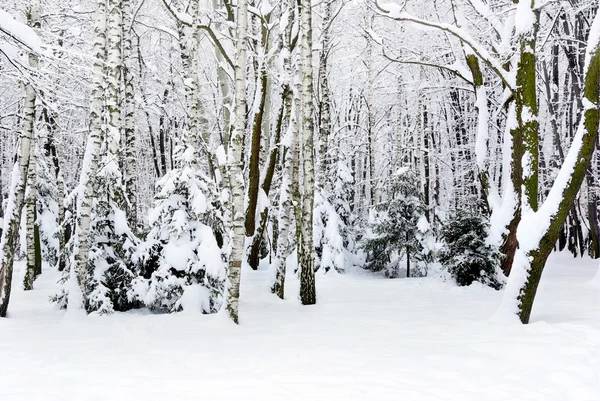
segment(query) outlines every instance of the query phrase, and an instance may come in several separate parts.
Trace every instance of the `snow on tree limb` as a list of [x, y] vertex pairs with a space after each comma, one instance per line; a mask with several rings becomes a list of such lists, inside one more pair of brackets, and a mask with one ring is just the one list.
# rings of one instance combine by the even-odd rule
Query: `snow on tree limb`
[[517, 89], [514, 75], [504, 69], [501, 62], [490, 54], [482, 45], [472, 38], [468, 32], [451, 24], [431, 21], [412, 16], [396, 4], [386, 3], [381, 4], [376, 0], [375, 3], [380, 15], [386, 16], [397, 21], [402, 21], [411, 22], [416, 24], [438, 29], [449, 33], [470, 46], [475, 54], [492, 69], [505, 85], [513, 90]]
[[29, 27], [13, 18], [11, 14], [1, 9], [0, 10], [0, 31], [15, 41], [37, 53], [41, 53], [42, 41], [31, 27]]

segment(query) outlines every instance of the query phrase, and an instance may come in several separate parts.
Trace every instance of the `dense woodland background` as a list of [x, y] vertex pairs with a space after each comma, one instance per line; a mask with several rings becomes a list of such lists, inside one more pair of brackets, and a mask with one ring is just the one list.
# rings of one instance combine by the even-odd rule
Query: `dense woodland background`
[[527, 323], [543, 266], [551, 250], [568, 250], [575, 257], [600, 257], [598, 110], [600, 20], [597, 0], [544, 1], [466, 0], [403, 1], [396, 4], [342, 0], [305, 1], [275, 0], [5, 0], [0, 11], [0, 188], [2, 195], [2, 315], [6, 315], [14, 256], [28, 259], [22, 285], [31, 288], [44, 260], [64, 272], [62, 290], [53, 298], [59, 305], [101, 314], [145, 306], [160, 312], [194, 308], [216, 313], [224, 303], [236, 322], [241, 266], [269, 266], [273, 273], [272, 291], [283, 298], [287, 267], [299, 273], [302, 303], [315, 303], [314, 274], [337, 274], [356, 267], [380, 271], [391, 277], [447, 272], [462, 285], [477, 280], [496, 288], [503, 287], [512, 268], [505, 295], [516, 302], [516, 313]]

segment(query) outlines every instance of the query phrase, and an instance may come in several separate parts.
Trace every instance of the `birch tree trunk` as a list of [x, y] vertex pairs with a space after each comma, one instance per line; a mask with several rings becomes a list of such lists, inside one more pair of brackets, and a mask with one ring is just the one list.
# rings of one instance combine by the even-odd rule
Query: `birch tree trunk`
[[235, 82], [235, 91], [234, 124], [231, 141], [231, 146], [228, 157], [228, 164], [232, 203], [233, 236], [231, 253], [229, 262], [228, 275], [229, 284], [226, 308], [230, 317], [235, 323], [239, 323], [239, 296], [242, 262], [244, 255], [245, 228], [244, 223], [244, 197], [245, 189], [243, 171], [243, 158], [242, 154], [245, 134], [246, 122], [246, 58], [248, 11], [247, 0], [239, 0], [237, 14], [236, 51], [236, 59], [234, 72]]
[[331, 133], [331, 98], [328, 77], [328, 56], [331, 44], [330, 26], [331, 20], [331, 7], [333, 0], [328, 0], [323, 3], [322, 42], [322, 48], [320, 52], [319, 63], [319, 86], [321, 97], [319, 118], [320, 116], [319, 133], [319, 167], [317, 184], [319, 189], [322, 190], [326, 187], [328, 172], [327, 166], [328, 166], [327, 156], [328, 150], [328, 143]]
[[121, 76], [121, 68], [123, 64], [121, 47], [122, 43], [121, 37], [123, 30], [122, 5], [120, 0], [108, 0], [108, 7], [107, 20], [108, 24], [106, 45], [107, 51], [107, 74], [108, 78], [107, 83], [106, 100], [106, 104], [108, 112], [108, 117], [110, 136], [116, 136], [120, 140], [121, 122], [120, 92]]
[[[36, 162], [34, 129], [35, 119], [32, 123], [32, 136], [29, 153], [29, 163], [27, 171], [27, 188], [25, 201], [26, 239], [26, 260], [25, 273], [23, 276], [23, 290], [29, 290], [33, 289], [33, 282], [35, 278], [38, 265], [41, 261], [38, 260], [39, 246], [39, 232], [36, 228], [36, 201], [37, 197], [36, 182], [37, 175]], [[36, 28], [40, 27], [40, 10], [38, 2], [32, 2], [27, 12], [27, 22], [29, 26]], [[36, 70], [38, 66], [38, 60], [36, 56], [30, 57], [30, 66]], [[35, 97], [31, 107], [35, 108]], [[35, 111], [32, 117], [35, 118]], [[36, 233], [38, 236], [36, 242]]]
[[77, 197], [76, 212], [76, 226], [74, 236], [74, 262], [71, 266], [68, 305], [69, 309], [79, 310], [83, 308], [88, 280], [88, 264], [90, 245], [91, 220], [92, 204], [95, 197], [95, 185], [99, 164], [100, 149], [102, 141], [106, 134], [104, 115], [104, 65], [106, 58], [106, 0], [98, 0], [97, 4], [95, 20], [93, 53], [94, 61], [93, 85], [91, 97], [90, 114], [90, 126], [79, 183], [79, 193]]
[[134, 91], [134, 76], [132, 70], [134, 62], [131, 33], [133, 13], [132, 6], [132, 0], [122, 0], [122, 16], [123, 20], [122, 29], [122, 42], [123, 44], [122, 67], [123, 89], [122, 110], [124, 118], [123, 121], [123, 132], [124, 157], [123, 170], [125, 191], [125, 195], [127, 199], [127, 214], [129, 226], [135, 231], [138, 226], [137, 205], [138, 191], [137, 179], [138, 175], [137, 171], [136, 154], [136, 139], [134, 115], [135, 110]]
[[25, 200], [26, 238], [26, 260], [25, 273], [23, 277], [23, 290], [32, 290], [35, 277], [36, 265], [36, 246], [35, 231], [36, 200], [37, 196], [36, 185], [36, 176], [37, 172], [36, 165], [35, 142], [32, 137], [27, 177], [27, 191]]
[[[376, 133], [374, 128], [375, 123], [373, 95], [373, 56], [372, 58], [373, 41], [369, 35], [367, 38], [367, 45], [365, 57], [365, 62], [367, 71], [366, 94], [367, 120], [367, 127], [368, 135], [367, 139], [368, 155], [368, 182], [364, 185], [368, 185], [369, 191], [368, 191], [370, 203], [371, 206], [375, 204], [375, 183], [374, 179], [375, 173], [375, 137]], [[372, 24], [372, 21], [368, 21]]]
[[287, 130], [281, 152], [283, 164], [280, 191], [278, 226], [279, 233], [277, 237], [275, 256], [272, 267], [274, 273], [271, 288], [271, 292], [284, 299], [286, 267], [286, 260], [293, 250], [293, 243], [289, 238], [293, 229], [292, 220], [294, 209], [292, 190], [294, 175], [294, 153], [298, 143], [296, 112], [293, 100], [291, 55], [292, 51], [291, 42], [292, 27], [294, 22], [294, 9], [292, 0], [286, 0], [283, 4], [283, 10], [280, 23], [285, 24], [285, 28], [280, 30], [281, 34], [280, 41], [280, 52], [282, 59], [284, 80], [282, 86], [282, 94], [283, 102], [281, 112], [287, 114]]
[[[24, 98], [21, 121], [22, 125], [19, 140], [19, 145], [17, 159], [14, 165], [9, 195], [0, 242], [0, 317], [6, 317], [10, 299], [15, 249], [19, 234], [19, 229], [24, 203], [30, 160], [30, 154], [34, 137], [36, 92], [31, 82], [22, 82], [22, 87]], [[33, 4], [29, 12], [29, 21], [37, 21], [39, 17], [39, 9], [37, 4]], [[37, 68], [38, 60], [37, 55], [29, 53], [29, 67]]]
[[[220, 139], [224, 147], [227, 148], [230, 140], [231, 120], [231, 94], [230, 79], [227, 71], [225, 67], [225, 58], [223, 53], [218, 46], [215, 50], [217, 62], [217, 78], [221, 96], [222, 96], [223, 108], [223, 137]], [[222, 0], [212, 0], [213, 10], [218, 11], [223, 5]], [[234, 22], [228, 15], [227, 21], [231, 23]], [[222, 29], [221, 24], [217, 23], [217, 29]], [[232, 33], [230, 28], [228, 33]]]
[[300, 298], [303, 305], [311, 305], [316, 303], [313, 245], [313, 220], [315, 183], [314, 174], [314, 146], [313, 142], [314, 130], [313, 99], [312, 44], [312, 13], [310, 0], [302, 0], [298, 3], [300, 7], [301, 57], [301, 110], [302, 120], [301, 127], [302, 149], [302, 185], [302, 219], [301, 223], [302, 233], [299, 256], [300, 276]]

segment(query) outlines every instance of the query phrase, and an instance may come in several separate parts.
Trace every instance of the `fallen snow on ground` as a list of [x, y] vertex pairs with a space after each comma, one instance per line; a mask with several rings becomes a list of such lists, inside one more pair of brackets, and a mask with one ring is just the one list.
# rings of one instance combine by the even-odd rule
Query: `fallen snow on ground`
[[290, 277], [287, 300], [281, 301], [268, 294], [266, 272], [244, 271], [240, 309], [242, 324], [237, 328], [223, 316], [155, 315], [140, 311], [103, 317], [64, 314], [46, 301], [56, 286], [57, 272], [47, 272], [36, 281], [34, 292], [14, 291], [8, 319], [0, 319], [0, 401], [143, 400], [237, 400], [241, 401], [344, 400], [367, 400], [554, 401], [600, 401], [600, 288], [590, 282], [597, 270], [598, 263], [555, 254], [545, 272], [530, 325], [500, 323], [492, 318], [502, 294], [479, 286], [461, 288], [429, 278], [392, 280], [361, 274], [318, 276], [318, 306], [302, 307], [296, 299], [298, 282]]

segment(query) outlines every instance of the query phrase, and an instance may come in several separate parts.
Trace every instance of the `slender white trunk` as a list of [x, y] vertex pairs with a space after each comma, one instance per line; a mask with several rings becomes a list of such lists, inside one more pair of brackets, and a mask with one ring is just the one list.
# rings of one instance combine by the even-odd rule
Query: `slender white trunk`
[[108, 20], [106, 45], [107, 51], [107, 70], [108, 82], [106, 94], [106, 102], [108, 113], [109, 130], [120, 132], [121, 128], [120, 85], [121, 79], [122, 54], [121, 49], [122, 42], [121, 39], [123, 28], [123, 22], [121, 6], [121, 0], [108, 0]]
[[123, 170], [126, 195], [128, 205], [127, 210], [128, 221], [131, 228], [135, 230], [137, 226], [137, 193], [138, 191], [137, 178], [138, 173], [137, 169], [136, 144], [134, 113], [135, 106], [134, 95], [133, 75], [132, 70], [134, 62], [131, 33], [132, 20], [133, 16], [132, 4], [132, 0], [121, 0], [123, 20], [122, 28], [123, 54], [123, 69], [122, 73], [123, 83], [123, 101], [122, 105], [123, 119], [123, 123], [124, 165]]
[[[369, 189], [368, 193], [370, 202], [370, 205], [374, 205], [376, 201], [375, 196], [375, 182], [374, 178], [375, 174], [375, 139], [376, 134], [374, 124], [375, 126], [374, 106], [374, 96], [373, 83], [374, 79], [373, 54], [373, 41], [370, 36], [367, 36], [367, 46], [365, 58], [366, 58], [367, 77], [366, 88], [367, 125], [368, 135], [368, 180], [367, 185]], [[416, 134], [422, 134], [423, 130], [417, 130]]]
[[106, 57], [106, 5], [105, 0], [99, 0], [97, 4], [94, 37], [93, 55], [95, 59], [94, 66], [92, 96], [90, 108], [90, 126], [79, 184], [79, 193], [77, 197], [76, 211], [76, 227], [74, 235], [74, 262], [71, 267], [68, 305], [69, 309], [77, 310], [83, 307], [88, 279], [88, 263], [90, 246], [91, 214], [92, 205], [95, 194], [95, 185], [99, 164], [99, 157], [101, 144], [106, 132], [104, 117], [104, 65]]
[[281, 180], [278, 219], [278, 228], [279, 232], [275, 249], [275, 257], [271, 268], [273, 273], [271, 288], [271, 292], [275, 294], [280, 298], [284, 299], [286, 267], [286, 260], [293, 250], [293, 243], [289, 238], [293, 228], [292, 223], [292, 217], [294, 209], [292, 193], [293, 182], [290, 182], [294, 176], [293, 144], [297, 142], [297, 126], [296, 122], [291, 79], [292, 74], [290, 37], [294, 20], [294, 9], [292, 1], [286, 0], [283, 4], [283, 11], [281, 17], [280, 54], [282, 59], [283, 73], [282, 91], [284, 104], [283, 108], [288, 117], [288, 124], [286, 133], [283, 139], [282, 152], [283, 168]]
[[[22, 82], [24, 98], [22, 113], [22, 122], [17, 159], [14, 165], [11, 180], [11, 184], [0, 241], [0, 317], [6, 317], [10, 298], [12, 279], [15, 247], [19, 236], [19, 229], [24, 203], [31, 149], [34, 138], [36, 91], [31, 83]], [[39, 4], [34, 0], [30, 6], [28, 22], [32, 26], [39, 24]], [[36, 69], [38, 65], [38, 59], [35, 54], [29, 53], [29, 64], [32, 69]]]
[[[36, 167], [35, 140], [33, 132], [36, 128], [33, 127], [29, 153], [29, 163], [27, 173], [27, 188], [25, 202], [26, 240], [26, 264], [23, 279], [23, 290], [29, 290], [33, 289], [33, 282], [35, 278], [36, 270], [36, 248], [35, 244], [36, 236], [35, 220], [36, 212], [36, 200], [37, 196], [36, 183]], [[27, 16], [27, 21], [29, 26], [39, 28], [40, 11], [39, 4], [35, 1], [31, 1]], [[36, 70], [38, 67], [38, 60], [36, 56], [30, 57], [30, 66]], [[35, 96], [34, 103], [27, 107], [35, 107]], [[35, 122], [29, 122], [29, 124], [34, 126]], [[35, 113], [29, 117], [35, 118]]]
[[228, 272], [228, 291], [226, 308], [230, 317], [235, 323], [239, 322], [238, 308], [241, 271], [244, 249], [245, 232], [244, 221], [244, 197], [245, 189], [243, 171], [242, 149], [244, 143], [246, 123], [246, 51], [248, 12], [247, 0], [238, 0], [237, 20], [235, 76], [235, 104], [234, 113], [235, 117], [228, 159], [228, 163], [232, 205], [233, 238], [231, 244], [232, 248], [230, 256]]
[[[231, 127], [231, 96], [230, 79], [227, 72], [225, 57], [219, 48], [215, 49], [217, 64], [217, 79], [223, 104], [223, 145], [226, 150], [229, 142], [229, 135]], [[219, 10], [222, 6], [222, 0], [212, 0], [213, 10]], [[216, 25], [218, 30], [223, 27], [218, 22]]]
[[22, 126], [20, 136], [19, 153], [13, 170], [8, 202], [6, 209], [4, 223], [0, 245], [0, 317], [5, 317], [7, 312], [11, 288], [15, 247], [18, 240], [20, 222], [23, 209], [30, 154], [32, 138], [34, 129], [35, 111], [35, 102], [36, 96], [35, 91], [31, 84], [24, 84], [25, 100], [23, 109]]
[[331, 22], [331, 7], [333, 0], [323, 2], [323, 17], [322, 48], [320, 53], [319, 66], [319, 80], [321, 96], [319, 139], [319, 167], [318, 180], [317, 184], [320, 190], [326, 189], [327, 176], [328, 178], [327, 163], [328, 143], [331, 132], [331, 102], [329, 85], [328, 80], [328, 56], [330, 49], [331, 39], [329, 26]]
[[23, 280], [23, 290], [29, 290], [33, 289], [33, 282], [35, 277], [36, 259], [35, 234], [35, 213], [37, 193], [36, 186], [36, 173], [37, 175], [36, 163], [35, 142], [32, 138], [31, 145], [29, 163], [27, 177], [27, 191], [25, 201], [26, 237], [26, 265]]
[[313, 245], [313, 217], [315, 184], [314, 173], [314, 146], [313, 142], [314, 130], [313, 99], [312, 44], [312, 13], [310, 0], [302, 0], [300, 4], [301, 10], [300, 14], [301, 18], [300, 30], [301, 34], [301, 113], [302, 117], [301, 130], [303, 163], [302, 168], [303, 175], [302, 180], [302, 239], [300, 245], [300, 256], [299, 260], [300, 272], [300, 294], [301, 302], [305, 305], [316, 304]]

